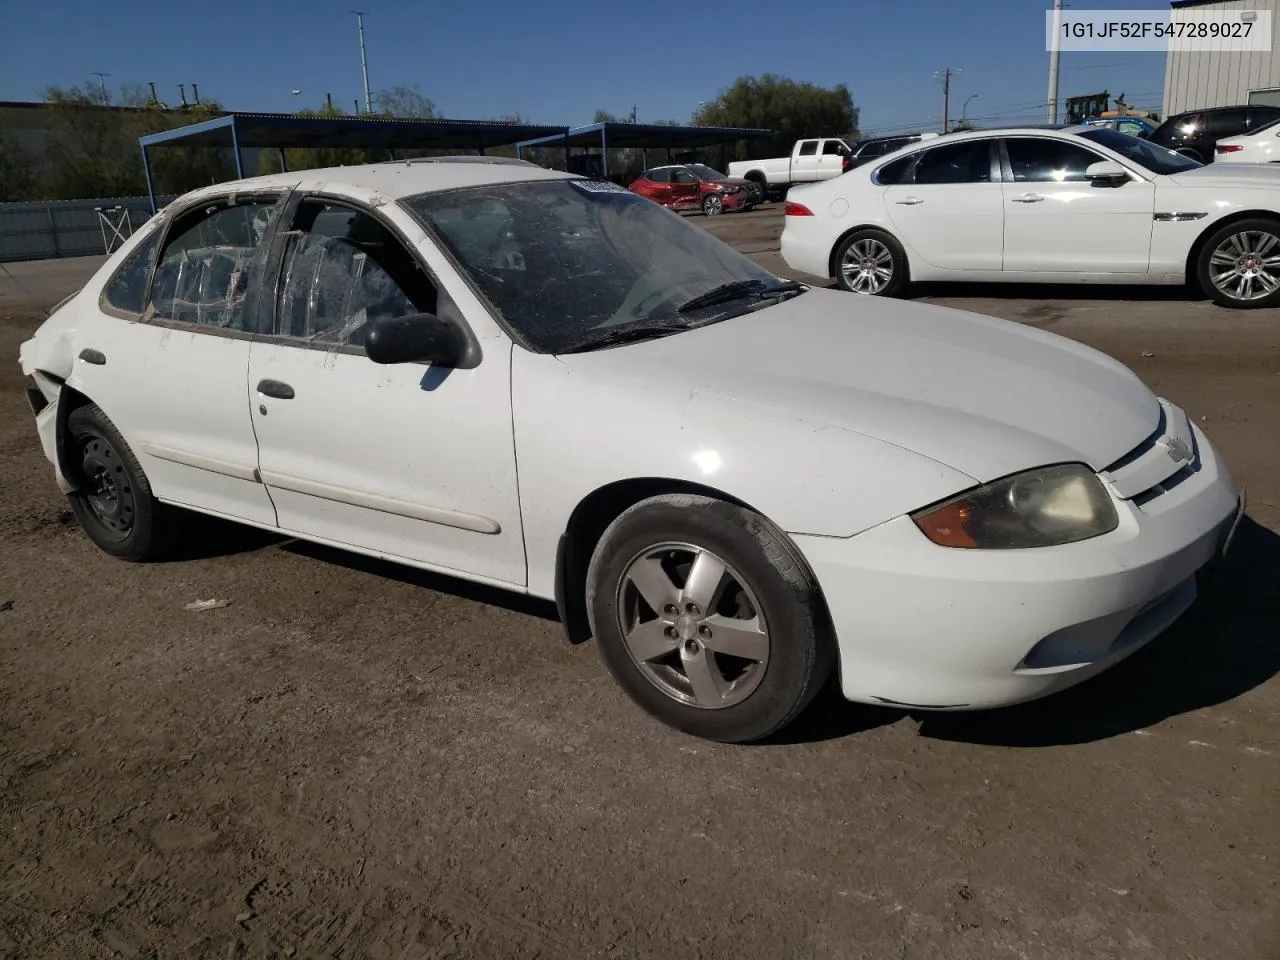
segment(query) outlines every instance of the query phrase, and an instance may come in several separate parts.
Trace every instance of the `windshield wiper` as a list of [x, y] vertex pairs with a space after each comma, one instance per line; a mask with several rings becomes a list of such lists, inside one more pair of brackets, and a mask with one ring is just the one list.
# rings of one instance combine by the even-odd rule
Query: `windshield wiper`
[[682, 324], [650, 325], [618, 329], [567, 350], [557, 351], [563, 354], [584, 352], [605, 346], [656, 338], [693, 329], [695, 325], [686, 323]]
[[676, 309], [678, 313], [686, 313], [707, 307], [748, 297], [766, 297], [781, 293], [805, 290], [807, 285], [794, 281], [787, 281], [770, 287], [765, 280], [753, 279], [726, 283], [689, 300]]

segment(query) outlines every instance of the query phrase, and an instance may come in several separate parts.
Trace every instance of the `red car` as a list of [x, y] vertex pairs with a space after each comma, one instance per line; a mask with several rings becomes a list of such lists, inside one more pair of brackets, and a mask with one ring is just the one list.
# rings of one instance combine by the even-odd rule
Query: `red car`
[[628, 189], [672, 210], [701, 210], [706, 216], [717, 215], [727, 211], [743, 211], [751, 209], [758, 201], [759, 189], [749, 181], [728, 177], [705, 165], [696, 163], [658, 167], [645, 171]]

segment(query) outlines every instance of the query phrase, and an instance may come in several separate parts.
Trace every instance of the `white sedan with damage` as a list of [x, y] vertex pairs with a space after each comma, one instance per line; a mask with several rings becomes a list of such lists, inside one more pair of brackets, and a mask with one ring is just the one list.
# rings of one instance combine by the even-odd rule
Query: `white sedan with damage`
[[555, 601], [571, 641], [594, 638], [610, 671], [634, 701], [669, 725], [699, 736], [740, 743], [769, 736], [799, 715], [834, 669], [847, 699], [928, 709], [983, 709], [1043, 697], [1097, 674], [1152, 640], [1194, 601], [1199, 573], [1225, 550], [1244, 503], [1224, 463], [1194, 420], [1108, 356], [1043, 331], [940, 307], [859, 298], [781, 280], [680, 217], [613, 185], [509, 161], [458, 158], [288, 173], [203, 188], [176, 201], [136, 232], [20, 349], [42, 448], [85, 533], [108, 554], [134, 562], [163, 557], [190, 510]]
[[836, 278], [842, 288], [865, 295], [901, 296], [913, 281], [1190, 285], [1226, 307], [1252, 308], [1280, 306], [1280, 169], [1265, 165], [1206, 165], [1151, 143], [1104, 127], [1084, 126], [1059, 130], [1019, 129], [959, 133], [929, 140], [823, 183], [793, 187], [788, 194], [780, 254], [791, 268], [811, 275]]

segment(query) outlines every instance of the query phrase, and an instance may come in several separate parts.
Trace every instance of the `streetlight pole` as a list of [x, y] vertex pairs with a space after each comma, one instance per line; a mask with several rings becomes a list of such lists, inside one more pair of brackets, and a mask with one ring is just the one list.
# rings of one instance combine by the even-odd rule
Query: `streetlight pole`
[[109, 96], [105, 82], [105, 78], [112, 74], [101, 72], [94, 72], [93, 75], [99, 76], [101, 88], [102, 101], [105, 106], [109, 101]]
[[967, 122], [967, 107], [970, 101], [978, 96], [976, 93], [969, 96], [965, 101], [962, 107], [962, 118], [961, 123]]
[[1054, 0], [1054, 13], [1050, 57], [1048, 84], [1047, 107], [1047, 123], [1052, 124], [1057, 124], [1058, 81], [1063, 0]]
[[364, 93], [366, 112], [372, 114], [372, 104], [367, 65], [366, 47], [363, 26], [364, 11], [351, 10], [357, 17], [362, 68]]

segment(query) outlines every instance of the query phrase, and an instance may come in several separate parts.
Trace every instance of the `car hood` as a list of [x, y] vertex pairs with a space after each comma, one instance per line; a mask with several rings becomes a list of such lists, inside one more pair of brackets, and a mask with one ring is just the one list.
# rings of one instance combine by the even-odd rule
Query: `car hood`
[[623, 379], [650, 391], [688, 395], [700, 392], [797, 417], [797, 421], [822, 422], [891, 443], [941, 462], [981, 482], [1046, 463], [1081, 461], [1101, 471], [1154, 433], [1161, 414], [1157, 398], [1131, 371], [1110, 357], [1070, 340], [1023, 325], [942, 307], [879, 299], [817, 288], [776, 306], [661, 339], [560, 357], [576, 372], [594, 378], [603, 393]]
[[1280, 187], [1280, 168], [1270, 164], [1216, 164], [1216, 163], [1171, 175], [1169, 179], [1186, 186], [1239, 187], [1249, 188], [1258, 187], [1273, 189]]

